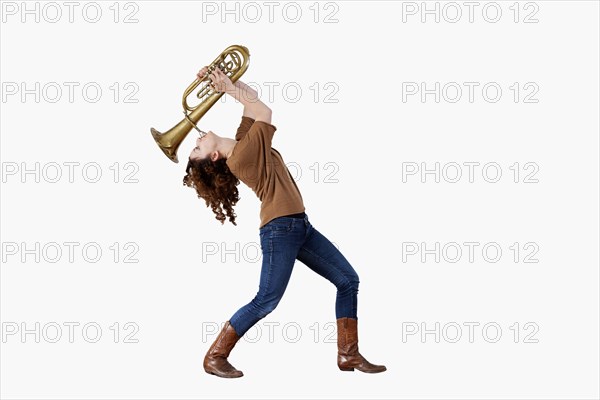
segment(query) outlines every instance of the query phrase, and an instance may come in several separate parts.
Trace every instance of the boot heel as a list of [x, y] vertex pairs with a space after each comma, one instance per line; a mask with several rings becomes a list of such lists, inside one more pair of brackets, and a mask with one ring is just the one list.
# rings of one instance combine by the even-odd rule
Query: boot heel
[[352, 367], [339, 367], [340, 370], [345, 371], [354, 371], [354, 368]]

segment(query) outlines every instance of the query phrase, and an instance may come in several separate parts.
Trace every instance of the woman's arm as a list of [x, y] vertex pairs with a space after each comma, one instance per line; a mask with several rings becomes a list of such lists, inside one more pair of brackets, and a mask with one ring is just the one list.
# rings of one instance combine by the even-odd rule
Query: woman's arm
[[[250, 109], [245, 105], [243, 111], [242, 119], [238, 128], [235, 136], [235, 140], [240, 141], [247, 133], [253, 124], [255, 120], [255, 116]], [[234, 85], [238, 87], [242, 91], [242, 95], [252, 101], [257, 98], [258, 98], [258, 94], [254, 90], [238, 80]], [[250, 117], [250, 120], [246, 119]]]
[[217, 68], [210, 75], [214, 86], [216, 90], [227, 93], [244, 105], [244, 113], [257, 121], [262, 121], [271, 124], [272, 110], [258, 98], [258, 94], [251, 88], [238, 80], [235, 85], [232, 83], [228, 76]]
[[[237, 80], [234, 85], [242, 91], [242, 95], [251, 101], [255, 101], [258, 97], [258, 93], [253, 89], [241, 81]], [[244, 105], [243, 115], [250, 118], [255, 119], [255, 115], [250, 108]]]

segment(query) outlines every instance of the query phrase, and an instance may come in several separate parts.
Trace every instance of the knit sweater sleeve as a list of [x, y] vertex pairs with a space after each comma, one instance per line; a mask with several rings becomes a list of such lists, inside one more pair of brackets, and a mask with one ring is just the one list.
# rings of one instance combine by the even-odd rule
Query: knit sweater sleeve
[[235, 136], [235, 140], [238, 141], [242, 139], [246, 134], [254, 122], [255, 120], [251, 118], [246, 116], [242, 116], [241, 121], [241, 122], [238, 128]]

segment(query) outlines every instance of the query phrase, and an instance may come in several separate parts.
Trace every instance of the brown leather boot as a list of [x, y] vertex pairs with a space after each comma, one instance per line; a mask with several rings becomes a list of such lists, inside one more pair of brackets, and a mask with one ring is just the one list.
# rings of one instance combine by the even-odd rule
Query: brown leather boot
[[339, 369], [343, 371], [352, 371], [356, 368], [360, 371], [368, 373], [376, 373], [388, 370], [384, 365], [375, 365], [366, 360], [359, 352], [358, 345], [357, 319], [345, 317], [337, 319], [338, 354], [337, 361]]
[[227, 360], [227, 358], [235, 345], [240, 338], [228, 319], [218, 336], [209, 349], [204, 359], [203, 365], [206, 372], [224, 378], [235, 378], [243, 376], [243, 372], [232, 366]]

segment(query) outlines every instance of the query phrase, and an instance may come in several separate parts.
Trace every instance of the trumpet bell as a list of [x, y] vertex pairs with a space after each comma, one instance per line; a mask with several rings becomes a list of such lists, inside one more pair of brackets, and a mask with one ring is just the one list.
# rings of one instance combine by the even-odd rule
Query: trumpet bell
[[177, 154], [177, 150], [181, 142], [175, 144], [172, 139], [172, 135], [167, 135], [160, 132], [153, 128], [151, 128], [151, 133], [155, 141], [166, 156], [175, 163], [179, 162]]

